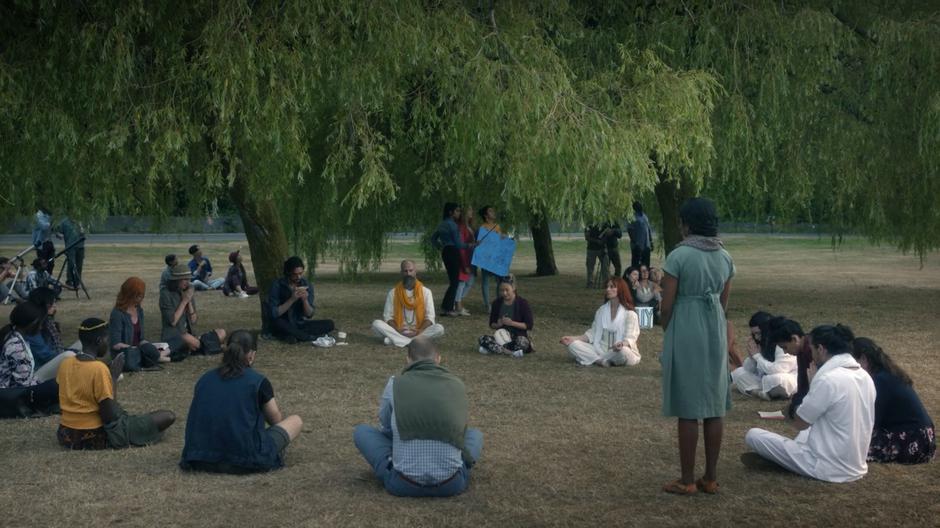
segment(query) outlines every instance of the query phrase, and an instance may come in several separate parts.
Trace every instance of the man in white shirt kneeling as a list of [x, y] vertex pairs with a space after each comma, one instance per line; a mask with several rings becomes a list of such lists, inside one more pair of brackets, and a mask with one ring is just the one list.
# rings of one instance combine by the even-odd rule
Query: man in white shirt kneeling
[[383, 319], [373, 321], [372, 326], [375, 333], [384, 338], [385, 345], [394, 345], [398, 347], [405, 347], [418, 335], [428, 339], [434, 339], [444, 335], [444, 327], [435, 322], [434, 304], [431, 291], [417, 279], [415, 263], [410, 260], [402, 260], [401, 265], [402, 280], [388, 292], [383, 313]]
[[801, 432], [792, 440], [766, 430], [754, 428], [748, 431], [744, 442], [762, 457], [798, 474], [829, 482], [850, 482], [862, 478], [868, 471], [866, 460], [874, 422], [874, 405], [876, 393], [872, 379], [851, 355], [854, 337], [850, 329], [841, 325], [824, 325], [815, 328], [807, 337], [814, 361], [809, 368], [810, 388], [801, 405], [797, 408], [794, 424]]

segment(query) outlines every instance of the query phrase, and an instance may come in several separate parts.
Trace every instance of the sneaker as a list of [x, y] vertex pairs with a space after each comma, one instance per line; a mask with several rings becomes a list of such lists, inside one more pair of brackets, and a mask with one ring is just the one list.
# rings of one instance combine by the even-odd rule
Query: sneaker
[[239, 299], [240, 298], [247, 298], [250, 296], [245, 292], [243, 291], [238, 294]]
[[392, 342], [390, 338], [386, 337], [383, 340], [383, 344], [387, 346], [391, 346], [392, 344]]
[[518, 359], [523, 358], [524, 354], [525, 353], [521, 350], [517, 350], [512, 352], [512, 357]]
[[470, 316], [471, 314], [469, 311], [464, 308], [461, 308], [460, 312], [459, 310], [459, 315], [462, 316]]
[[329, 336], [322, 336], [312, 341], [313, 346], [323, 348], [327, 348], [331, 347], [335, 345], [335, 339]]
[[478, 350], [480, 354], [487, 355], [489, 354], [489, 351], [485, 348], [481, 346], [480, 346]]

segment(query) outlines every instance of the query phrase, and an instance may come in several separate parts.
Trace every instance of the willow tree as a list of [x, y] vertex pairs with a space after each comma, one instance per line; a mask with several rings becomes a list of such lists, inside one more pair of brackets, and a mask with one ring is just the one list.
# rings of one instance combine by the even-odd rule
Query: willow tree
[[656, 193], [662, 212], [667, 249], [677, 241], [676, 206], [683, 198], [700, 192], [716, 198], [726, 218], [761, 221], [771, 214], [781, 221], [804, 221], [831, 225], [837, 234], [850, 230], [923, 254], [940, 246], [940, 133], [940, 5], [914, 1], [743, 0], [732, 2], [687, 2], [679, 0], [629, 3], [572, 2], [572, 10], [585, 23], [585, 42], [573, 42], [568, 49], [589, 76], [613, 70], [622, 48], [651, 50], [673, 70], [713, 72], [722, 86], [711, 117], [712, 153], [709, 170], [690, 171], [682, 162], [661, 166], [658, 152], [651, 152], [650, 160], [660, 169]]
[[241, 214], [262, 293], [277, 274], [289, 247], [311, 256], [330, 248], [352, 265], [374, 262], [381, 253], [386, 230], [433, 224], [443, 198], [489, 200], [513, 217], [568, 218], [600, 215], [629, 203], [634, 187], [624, 175], [648, 173], [644, 142], [592, 104], [591, 85], [577, 82], [540, 21], [551, 14], [539, 4], [508, 3], [482, 10], [459, 2], [219, 2], [203, 0], [176, 5], [138, 1], [65, 3], [41, 0], [0, 5], [0, 171], [11, 185], [3, 190], [3, 214], [28, 211], [38, 202], [86, 216], [111, 213], [164, 215], [176, 210], [211, 211], [220, 196], [226, 193]]

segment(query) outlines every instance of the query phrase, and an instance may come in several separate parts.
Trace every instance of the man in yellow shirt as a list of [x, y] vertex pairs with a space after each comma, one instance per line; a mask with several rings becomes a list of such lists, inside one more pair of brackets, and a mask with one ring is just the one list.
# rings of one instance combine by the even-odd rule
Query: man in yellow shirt
[[70, 449], [98, 449], [148, 445], [159, 440], [162, 432], [176, 420], [173, 412], [162, 410], [143, 415], [128, 415], [116, 401], [114, 383], [123, 369], [123, 353], [116, 355], [109, 368], [101, 359], [109, 350], [108, 323], [98, 318], [89, 318], [81, 323], [79, 335], [84, 351], [62, 361], [56, 379], [59, 386], [59, 399], [61, 410], [61, 419], [57, 435], [60, 445]]

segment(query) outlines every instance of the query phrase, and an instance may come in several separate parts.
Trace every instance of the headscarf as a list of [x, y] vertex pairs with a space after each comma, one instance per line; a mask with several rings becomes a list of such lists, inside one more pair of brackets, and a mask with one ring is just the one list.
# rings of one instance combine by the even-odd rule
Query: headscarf
[[688, 246], [705, 251], [716, 251], [724, 245], [718, 237], [718, 217], [716, 207], [711, 200], [698, 197], [686, 201], [680, 209], [680, 217], [682, 221], [689, 229], [689, 234], [678, 246]]

